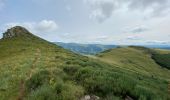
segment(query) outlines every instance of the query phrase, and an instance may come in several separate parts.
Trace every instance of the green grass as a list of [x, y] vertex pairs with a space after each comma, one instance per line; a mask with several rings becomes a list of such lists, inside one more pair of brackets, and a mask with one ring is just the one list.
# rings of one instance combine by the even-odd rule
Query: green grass
[[[153, 76], [168, 80], [170, 79], [169, 72], [170, 74], [170, 71], [168, 69], [164, 69], [159, 65], [152, 59], [152, 52], [158, 52], [156, 51], [147, 49], [130, 47], [127, 47], [123, 48], [119, 48], [113, 49], [105, 53], [106, 52], [101, 53], [96, 56], [98, 56], [97, 60], [98, 59], [104, 62], [111, 63], [109, 64], [114, 65], [122, 69], [129, 71], [134, 72], [145, 75], [149, 76]], [[164, 52], [163, 50], [162, 52]], [[169, 50], [168, 52], [170, 52]]]
[[170, 71], [166, 69], [163, 69], [152, 60], [149, 54], [145, 53], [141, 50], [139, 50], [132, 48], [120, 48], [111, 50], [105, 53], [100, 54], [96, 57], [93, 58], [80, 55], [73, 53], [53, 44], [41, 39], [34, 36], [28, 36], [24, 37], [17, 37], [9, 39], [0, 40], [0, 97], [1, 100], [16, 100], [20, 95], [21, 80], [24, 80], [24, 85], [25, 91], [23, 96], [24, 100], [78, 100], [85, 95], [90, 94], [99, 96], [103, 100], [123, 100], [127, 95], [135, 99], [144, 100], [165, 100], [170, 99], [168, 95], [168, 82]]

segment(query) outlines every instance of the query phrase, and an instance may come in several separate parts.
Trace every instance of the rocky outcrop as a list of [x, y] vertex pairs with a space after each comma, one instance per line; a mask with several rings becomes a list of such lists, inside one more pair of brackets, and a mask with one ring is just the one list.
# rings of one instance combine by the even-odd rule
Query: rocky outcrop
[[100, 100], [100, 97], [93, 95], [86, 95], [79, 100]]
[[31, 34], [28, 30], [20, 26], [16, 26], [12, 28], [7, 30], [4, 34], [3, 32], [3, 39], [11, 38], [14, 37], [26, 35]]

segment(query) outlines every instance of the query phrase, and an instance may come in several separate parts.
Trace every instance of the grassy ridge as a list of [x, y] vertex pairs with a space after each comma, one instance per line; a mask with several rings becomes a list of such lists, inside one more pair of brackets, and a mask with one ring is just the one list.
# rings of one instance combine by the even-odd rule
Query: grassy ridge
[[[0, 80], [0, 100], [12, 100], [17, 99], [21, 97], [26, 100], [78, 100], [82, 97], [87, 94], [97, 95], [103, 100], [120, 100], [124, 99], [128, 96], [135, 99], [146, 100], [166, 100], [170, 98], [168, 95], [167, 88], [169, 76], [169, 71], [165, 69], [161, 69], [159, 65], [155, 64], [149, 57], [150, 56], [138, 50], [131, 48], [125, 48], [111, 51], [112, 53], [108, 52], [107, 55], [101, 53], [99, 58], [95, 59], [79, 55], [71, 52], [64, 49], [39, 38], [30, 36], [31, 37], [18, 37], [4, 40], [0, 40]], [[22, 87], [25, 93], [21, 94], [20, 92]], [[22, 80], [23, 80], [24, 87], [22, 85]], [[147, 67], [144, 65], [148, 65]]]
[[143, 49], [139, 48], [137, 49], [133, 47], [128, 47], [126, 48], [118, 48], [107, 51], [104, 52], [97, 55], [98, 57], [98, 59], [111, 64], [113, 65], [117, 65], [117, 67], [134, 72], [140, 73], [144, 75], [152, 76], [152, 75], [157, 77], [169, 80], [169, 75], [170, 71], [166, 69], [162, 69], [162, 67], [155, 63], [155, 61], [151, 58], [152, 56], [153, 55], [149, 52], [156, 52], [154, 51], [149, 51], [149, 49]]

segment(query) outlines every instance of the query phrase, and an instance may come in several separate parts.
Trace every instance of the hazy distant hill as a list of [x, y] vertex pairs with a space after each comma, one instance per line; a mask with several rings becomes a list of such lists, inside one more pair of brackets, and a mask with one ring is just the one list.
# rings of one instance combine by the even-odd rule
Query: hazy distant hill
[[116, 48], [118, 46], [114, 45], [108, 45], [94, 44], [84, 44], [72, 43], [68, 43], [56, 42], [56, 44], [64, 48], [72, 51], [77, 53], [86, 54], [94, 54], [107, 50], [112, 48]]
[[94, 54], [107, 50], [112, 48], [116, 48], [118, 46], [114, 45], [108, 45], [94, 44], [84, 44], [72, 43], [68, 43], [56, 42], [56, 44], [64, 48], [72, 51], [77, 53], [86, 54]]
[[[73, 52], [81, 54], [91, 54], [93, 55], [109, 49], [120, 47], [127, 47], [127, 46], [111, 45], [94, 44], [87, 44], [71, 43], [56, 42], [54, 43], [64, 48], [72, 51]], [[148, 48], [150, 48], [165, 49], [170, 50], [170, 46], [168, 45], [140, 45]]]
[[164, 49], [170, 50], [170, 45], [141, 45], [145, 47], [151, 48]]

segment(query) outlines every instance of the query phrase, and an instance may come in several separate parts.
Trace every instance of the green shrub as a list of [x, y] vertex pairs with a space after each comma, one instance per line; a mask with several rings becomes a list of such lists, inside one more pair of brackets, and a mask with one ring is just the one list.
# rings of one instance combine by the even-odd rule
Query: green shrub
[[50, 81], [49, 72], [45, 70], [44, 70], [42, 71], [41, 71], [35, 74], [27, 81], [26, 82], [26, 86], [29, 92], [30, 91], [34, 90], [46, 83], [48, 83], [49, 79]]
[[60, 97], [62, 97], [59, 99], [64, 100], [79, 100], [84, 94], [84, 89], [80, 86], [75, 85], [71, 83], [66, 83], [68, 84], [59, 85], [62, 87], [61, 91], [62, 89], [61, 93]]
[[[51, 72], [50, 72], [46, 70], [41, 71], [35, 74], [26, 82], [27, 90], [28, 90], [27, 93], [29, 100], [78, 100], [82, 97], [84, 93], [84, 89], [80, 86], [66, 80], [65, 79], [66, 75], [63, 71], [58, 69], [55, 69]], [[47, 92], [49, 93], [46, 93]]]
[[65, 72], [70, 75], [74, 75], [74, 73], [78, 71], [78, 69], [82, 68], [81, 67], [76, 65], [72, 65], [70, 66], [64, 66], [63, 68], [64, 72]]
[[109, 94], [113, 93], [117, 95], [122, 96], [128, 94], [130, 94], [130, 91], [133, 90], [136, 84], [136, 81], [131, 78], [127, 76], [126, 76], [116, 73], [105, 70], [94, 70], [91, 68], [83, 68], [76, 73], [76, 77], [75, 77], [78, 82], [78, 83], [83, 84], [83, 85], [86, 89], [86, 92], [90, 93], [94, 93], [100, 96], [105, 96]]
[[104, 100], [124, 100], [120, 98], [122, 97], [117, 97], [112, 94], [109, 95], [108, 94]]
[[40, 87], [34, 91], [28, 96], [28, 100], [60, 100], [56, 98], [58, 97], [57, 96], [55, 92], [53, 89], [51, 89], [53, 88], [48, 85], [44, 85]]
[[54, 90], [57, 96], [56, 100], [79, 100], [79, 98], [81, 98], [84, 94], [84, 89], [80, 86], [74, 84], [70, 82], [66, 82], [60, 81], [58, 83], [57, 81], [54, 87]]

